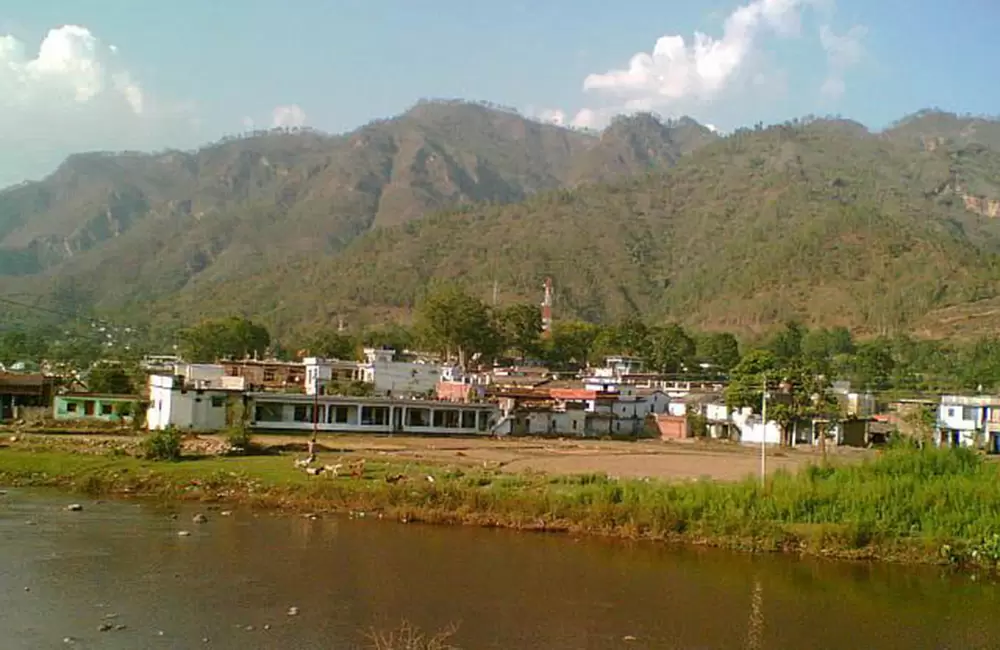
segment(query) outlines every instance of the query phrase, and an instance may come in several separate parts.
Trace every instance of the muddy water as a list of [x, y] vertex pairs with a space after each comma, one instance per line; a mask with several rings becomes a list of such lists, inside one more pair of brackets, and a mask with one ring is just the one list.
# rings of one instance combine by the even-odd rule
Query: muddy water
[[[206, 509], [207, 524], [192, 523], [193, 508], [172, 509], [140, 503], [82, 501], [83, 512], [67, 512], [64, 507], [75, 500], [64, 495], [12, 490], [0, 497], [0, 649], [9, 650], [56, 648], [268, 648], [295, 649], [364, 647], [364, 629], [392, 627], [404, 619], [429, 630], [459, 625], [455, 643], [468, 650], [524, 648], [575, 650], [584, 648], [683, 649], [775, 648], [964, 649], [1000, 647], [1000, 587], [987, 580], [932, 570], [750, 556], [488, 530], [440, 528], [341, 518], [317, 520], [238, 511], [227, 517]], [[98, 631], [103, 622], [126, 626], [124, 630]]]

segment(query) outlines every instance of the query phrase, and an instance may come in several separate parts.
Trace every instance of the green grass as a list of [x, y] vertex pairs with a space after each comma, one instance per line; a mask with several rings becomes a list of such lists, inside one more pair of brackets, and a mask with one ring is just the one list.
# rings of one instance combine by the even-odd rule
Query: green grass
[[[763, 488], [752, 478], [737, 483], [618, 480], [599, 474], [554, 477], [542, 474], [511, 475], [488, 470], [368, 460], [363, 478], [309, 476], [294, 467], [289, 456], [216, 457], [161, 464], [119, 455], [85, 455], [59, 451], [24, 451], [0, 448], [0, 483], [19, 485], [54, 485], [96, 494], [126, 494], [240, 502], [255, 506], [317, 511], [365, 510], [412, 521], [472, 524], [526, 529], [583, 532], [626, 537], [678, 540], [754, 550], [779, 550], [840, 556], [997, 565], [1000, 556], [1000, 480], [996, 465], [969, 451], [894, 449], [861, 464], [832, 467], [810, 466], [796, 474], [776, 473]], [[386, 476], [404, 474], [404, 481], [389, 483]]]

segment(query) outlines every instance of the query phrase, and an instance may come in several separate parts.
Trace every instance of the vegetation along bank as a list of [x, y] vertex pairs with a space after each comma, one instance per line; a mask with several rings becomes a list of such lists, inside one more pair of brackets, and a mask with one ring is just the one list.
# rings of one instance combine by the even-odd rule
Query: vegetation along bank
[[[617, 479], [598, 474], [555, 476], [538, 473], [509, 474], [496, 469], [378, 460], [344, 465], [337, 475], [311, 476], [296, 466], [288, 455], [186, 458], [178, 462], [144, 460], [116, 451], [98, 454], [53, 448], [11, 446], [0, 449], [0, 485], [58, 487], [95, 495], [212, 501], [309, 513], [360, 512], [401, 521], [474, 525], [684, 542], [754, 551], [778, 551], [846, 558], [996, 567], [1000, 561], [1000, 477], [997, 465], [969, 450], [895, 448], [857, 464], [810, 466], [794, 474], [778, 470], [763, 486], [752, 476], [741, 482], [671, 482], [637, 479]], [[320, 457], [320, 464], [334, 460]]]

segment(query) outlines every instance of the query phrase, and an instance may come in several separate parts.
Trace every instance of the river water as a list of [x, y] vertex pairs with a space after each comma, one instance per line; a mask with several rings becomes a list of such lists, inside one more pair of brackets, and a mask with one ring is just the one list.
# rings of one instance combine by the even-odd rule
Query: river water
[[[674, 548], [656, 545], [477, 529], [418, 526], [342, 517], [318, 519], [238, 511], [229, 516], [207, 509], [208, 523], [191, 523], [195, 508], [115, 501], [75, 500], [85, 507], [80, 513], [64, 510], [75, 499], [59, 493], [11, 490], [0, 497], [0, 649], [9, 650], [56, 648], [344, 649], [365, 647], [364, 630], [396, 627], [403, 619], [430, 631], [458, 624], [453, 642], [464, 649], [721, 649], [766, 648], [967, 649], [1000, 647], [1000, 588], [990, 580], [934, 569], [854, 564]], [[98, 631], [104, 622], [126, 626], [123, 630]]]

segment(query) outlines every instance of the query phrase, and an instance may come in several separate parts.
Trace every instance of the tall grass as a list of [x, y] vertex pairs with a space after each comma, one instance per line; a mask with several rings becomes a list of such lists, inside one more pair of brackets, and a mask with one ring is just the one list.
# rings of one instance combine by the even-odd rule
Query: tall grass
[[[258, 505], [333, 510], [375, 510], [404, 520], [588, 532], [631, 537], [682, 539], [753, 549], [802, 551], [840, 555], [899, 556], [925, 560], [943, 553], [949, 561], [973, 558], [980, 563], [1000, 562], [1000, 473], [995, 465], [973, 451], [899, 448], [858, 464], [832, 467], [810, 466], [795, 474], [778, 472], [762, 487], [756, 477], [732, 484], [707, 481], [676, 483], [640, 480], [618, 480], [599, 474], [552, 477], [541, 474], [510, 475], [497, 472], [369, 460], [363, 479], [310, 477], [292, 467], [289, 457], [215, 458], [167, 465], [111, 457], [87, 459], [64, 453], [34, 453], [0, 450], [0, 482], [83, 485], [91, 492], [124, 490], [172, 497], [241, 499]], [[404, 474], [405, 480], [384, 480]]]

